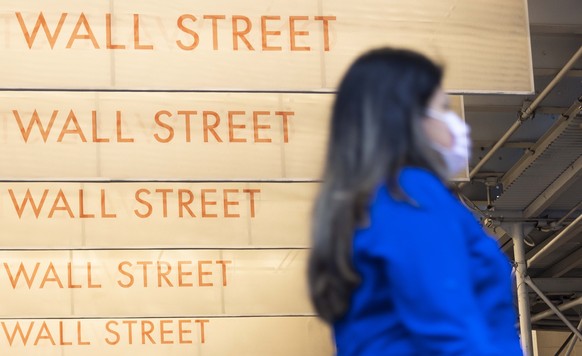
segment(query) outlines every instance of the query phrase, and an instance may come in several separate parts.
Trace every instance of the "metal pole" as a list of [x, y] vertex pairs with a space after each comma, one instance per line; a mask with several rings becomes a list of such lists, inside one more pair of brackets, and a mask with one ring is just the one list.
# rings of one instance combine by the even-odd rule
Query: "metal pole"
[[582, 340], [582, 334], [564, 315], [541, 291], [533, 282], [529, 276], [526, 276], [524, 280], [538, 295], [566, 325], [576, 336]]
[[520, 117], [528, 118], [542, 101], [567, 73], [570, 69], [577, 61], [578, 59], [582, 57], [582, 45], [577, 51], [564, 66], [556, 75], [552, 80], [538, 96], [523, 113]]
[[[476, 165], [469, 173], [469, 179], [473, 178], [479, 171], [482, 167], [498, 150], [521, 125], [525, 120], [529, 119], [532, 114], [540, 103], [568, 72], [578, 59], [582, 57], [582, 45], [577, 51], [544, 89], [524, 111], [520, 114], [518, 118], [514, 123], [502, 137]], [[466, 182], [460, 184], [462, 187]]]
[[580, 201], [580, 202], [564, 215], [561, 219], [556, 222], [556, 225], [559, 226], [572, 214], [582, 206], [582, 201]]
[[582, 213], [576, 219], [559, 233], [546, 245], [541, 249], [527, 261], [528, 265], [532, 265], [536, 260], [544, 254], [564, 236], [575, 226], [582, 221]]
[[512, 236], [514, 248], [514, 255], [516, 274], [515, 272], [519, 318], [520, 332], [522, 346], [525, 354], [529, 356], [533, 355], [533, 344], [531, 328], [530, 313], [529, 299], [527, 287], [525, 283], [525, 277], [527, 274], [527, 269], [525, 257], [524, 243], [523, 242], [524, 232], [522, 223], [514, 223], [512, 226]]
[[[572, 308], [579, 305], [582, 305], [582, 297], [580, 297], [568, 302], [564, 303], [557, 306], [558, 310], [562, 311], [565, 310]], [[553, 314], [552, 310], [551, 309], [539, 313], [532, 316], [531, 319], [532, 322], [536, 322], [545, 318]]]
[[[570, 356], [574, 348], [577, 341], [577, 338], [573, 337], [570, 341], [568, 347], [566, 351], [565, 356]], [[582, 327], [582, 319], [581, 319], [577, 327], [577, 328], [579, 331]]]

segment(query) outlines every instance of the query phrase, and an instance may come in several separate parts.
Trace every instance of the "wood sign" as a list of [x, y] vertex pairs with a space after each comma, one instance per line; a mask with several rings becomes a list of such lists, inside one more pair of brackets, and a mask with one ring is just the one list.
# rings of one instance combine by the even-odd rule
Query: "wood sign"
[[[0, 99], [0, 123], [4, 128], [0, 141], [0, 165], [4, 168], [0, 175], [3, 179], [74, 179], [93, 180], [97, 179], [166, 180], [261, 180], [314, 181], [320, 178], [325, 154], [329, 123], [330, 108], [333, 98], [331, 94], [219, 93], [115, 93], [5, 92]], [[451, 105], [462, 117], [462, 96], [451, 96]], [[457, 180], [469, 179], [466, 171]]]
[[131, 248], [148, 247], [194, 247], [203, 248], [222, 247], [253, 248], [274, 247], [307, 248], [309, 244], [309, 222], [312, 203], [318, 187], [316, 183], [145, 183], [39, 183], [22, 182], [18, 183], [0, 183], [0, 225], [2, 229], [0, 248], [7, 249], [36, 248], [92, 248], [115, 247]]
[[[528, 94], [534, 92], [526, 0], [395, 0], [388, 3], [380, 0], [214, 1], [89, 1], [56, 0], [49, 2], [0, 0], [0, 266], [0, 355], [87, 356], [107, 355], [178, 356], [330, 355], [334, 352], [329, 328], [316, 318], [308, 297], [305, 273], [310, 244], [309, 234], [312, 203], [319, 187], [329, 129], [330, 109], [340, 78], [354, 58], [373, 47], [394, 46], [421, 51], [447, 68], [443, 86], [451, 96], [451, 107], [464, 118], [462, 93]], [[468, 163], [457, 180], [468, 180]]]
[[246, 1], [219, 0], [207, 2], [173, 1], [170, 7], [151, 0], [137, 2], [126, 0], [80, 2], [61, 0], [46, 3], [4, 0], [0, 2], [1, 26], [0, 46], [3, 55], [0, 76], [4, 88], [154, 89], [160, 90], [183, 89], [224, 90], [333, 91], [347, 66], [356, 56], [371, 48], [386, 45], [411, 48], [426, 53], [446, 65], [448, 72], [445, 85], [448, 91], [458, 93], [514, 93], [529, 94], [533, 92], [532, 66], [526, 0], [420, 1], [397, 0], [387, 3], [381, 0], [340, 1], [334, 0], [300, 0], [291, 2], [262, 0]]
[[[52, 251], [48, 250], [3, 252], [0, 263], [0, 317], [99, 317], [105, 315], [113, 317], [174, 317], [187, 315], [210, 316], [221, 316], [314, 315], [306, 296], [305, 268], [308, 251], [304, 249], [298, 250], [276, 249], [254, 250], [151, 250], [132, 250]], [[302, 296], [285, 299], [284, 295]]]
[[309, 356], [332, 355], [332, 349], [329, 343], [330, 334], [315, 317], [228, 317], [224, 318], [200, 317], [187, 318], [117, 318], [49, 319], [0, 319], [0, 346], [3, 356], [20, 356], [24, 355], [41, 356], [99, 356], [103, 355], [124, 356], [136, 353], [145, 356], [155, 356], [164, 355], [181, 356], [254, 355]]

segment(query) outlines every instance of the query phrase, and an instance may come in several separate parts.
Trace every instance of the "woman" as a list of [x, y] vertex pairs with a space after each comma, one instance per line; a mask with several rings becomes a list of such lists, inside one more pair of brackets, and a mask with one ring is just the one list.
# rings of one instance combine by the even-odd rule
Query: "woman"
[[446, 187], [446, 181], [459, 173], [467, 159], [469, 148], [468, 130], [463, 121], [448, 108], [447, 98], [441, 87], [443, 70], [422, 55], [407, 50], [379, 49], [362, 55], [350, 68], [340, 84], [333, 110], [324, 182], [316, 202], [313, 225], [313, 246], [309, 262], [309, 284], [312, 301], [320, 317], [332, 325], [338, 355], [522, 355], [516, 330], [510, 279], [511, 266], [493, 239], [487, 236], [473, 217]]

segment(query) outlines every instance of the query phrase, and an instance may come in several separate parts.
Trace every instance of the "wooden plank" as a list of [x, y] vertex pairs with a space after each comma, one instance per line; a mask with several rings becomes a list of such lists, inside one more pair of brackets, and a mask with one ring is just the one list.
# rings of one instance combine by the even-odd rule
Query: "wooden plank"
[[[125, 356], [137, 353], [142, 356], [157, 356], [161, 355], [186, 356], [238, 355], [243, 356], [268, 355], [289, 356], [303, 355], [308, 356], [331, 355], [332, 349], [330, 333], [327, 327], [313, 317], [241, 318], [171, 318], [143, 319], [54, 319], [0, 320], [0, 345], [3, 356], [98, 356], [102, 355], [117, 356]], [[25, 334], [31, 329], [29, 338], [25, 342], [18, 332], [14, 333], [18, 326]]]
[[389, 6], [382, 0], [341, 1], [335, 0], [301, 0], [290, 2], [219, 0], [193, 4], [186, 0], [173, 1], [171, 6], [152, 0], [136, 2], [127, 0], [74, 2], [70, 0], [56, 0], [49, 4], [11, 0], [3, 0], [0, 4], [1, 28], [0, 45], [3, 55], [0, 77], [5, 88], [155, 89], [266, 90], [333, 90], [349, 63], [363, 51], [380, 46], [408, 47], [423, 52], [446, 64], [448, 73], [444, 87], [454, 93], [533, 93], [533, 80], [526, 0], [449, 0], [391, 1]]
[[80, 248], [103, 247], [129, 248], [142, 247], [225, 247], [250, 248], [273, 247], [309, 247], [309, 222], [312, 204], [318, 184], [312, 183], [45, 183], [20, 182], [16, 183], [0, 183], [0, 225], [3, 231], [0, 240], [0, 249], [38, 248]]
[[[105, 179], [206, 180], [316, 180], [320, 177], [326, 145], [330, 106], [334, 96], [330, 94], [224, 93], [120, 93], [4, 92], [0, 100], [0, 123], [3, 128], [0, 138], [0, 164], [3, 168], [0, 177], [4, 179], [70, 179], [93, 180]], [[462, 113], [462, 97], [452, 96], [453, 107]], [[467, 172], [459, 180], [468, 179]]]
[[295, 250], [275, 249], [271, 250], [99, 250], [39, 251], [2, 251], [0, 270], [0, 317], [8, 318], [65, 317], [176, 317], [189, 315], [206, 316], [228, 316], [313, 315], [306, 288], [305, 272], [308, 250]]

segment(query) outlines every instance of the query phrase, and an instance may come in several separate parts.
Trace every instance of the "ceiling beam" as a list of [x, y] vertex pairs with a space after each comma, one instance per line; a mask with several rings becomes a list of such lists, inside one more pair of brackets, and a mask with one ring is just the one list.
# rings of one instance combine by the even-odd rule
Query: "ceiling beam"
[[[560, 68], [534, 68], [533, 73], [534, 71], [534, 76], [551, 76], [555, 75], [559, 72]], [[571, 69], [566, 73], [566, 77], [582, 77], [582, 69]]]
[[[506, 141], [502, 147], [507, 148], [528, 149], [535, 144], [535, 142], [529, 141]], [[473, 147], [477, 147], [490, 148], [497, 142], [493, 140], [475, 140], [471, 142]], [[503, 175], [498, 173], [497, 175]], [[478, 177], [479, 175], [474, 176]]]
[[582, 25], [574, 24], [530, 24], [530, 35], [546, 36], [551, 35], [551, 36], [572, 37], [579, 37], [582, 33]]
[[537, 197], [524, 209], [524, 218], [537, 216], [541, 213], [548, 207], [582, 175], [582, 155], [563, 172]]
[[[543, 277], [553, 277], [557, 280], [570, 280], [567, 278], [556, 278], [562, 276], [567, 273], [571, 270], [579, 266], [582, 262], [582, 248], [579, 249], [545, 270], [542, 274]], [[574, 288], [574, 285], [571, 286]]]
[[582, 278], [531, 278], [535, 284], [540, 290], [546, 294], [561, 294], [582, 293]]
[[570, 124], [571, 120], [570, 119], [576, 116], [582, 109], [582, 96], [575, 100], [573, 104], [560, 117], [555, 123], [536, 143], [533, 147], [525, 152], [525, 153], [514, 166], [510, 168], [508, 172], [500, 179], [504, 187], [509, 187], [537, 158], [541, 156], [554, 140], [564, 132]]
[[571, 223], [564, 228], [548, 238], [538, 245], [526, 253], [527, 263], [528, 267], [532, 267], [534, 263], [538, 261], [543, 256], [570, 241], [579, 234], [582, 229], [582, 224], [578, 224], [582, 221], [582, 213]]
[[[467, 112], [487, 112], [485, 113], [494, 112], [509, 112], [518, 113], [522, 108], [522, 106], [514, 105], [465, 105], [464, 109], [466, 113]], [[535, 109], [536, 113], [547, 114], [560, 114], [564, 112], [569, 109], [566, 107], [542, 106]]]
[[[547, 85], [533, 100], [528, 106], [521, 111], [516, 121], [511, 126], [502, 136], [496, 144], [485, 155], [469, 172], [469, 178], [472, 179], [479, 171], [493, 156], [496, 152], [519, 128], [523, 123], [525, 121], [531, 118], [536, 109], [553, 89], [562, 79], [565, 74], [574, 66], [578, 59], [582, 58], [582, 46], [580, 46], [576, 52], [572, 56], [558, 73]], [[465, 181], [458, 186], [462, 188], [466, 183]], [[582, 98], [579, 98], [578, 105], [582, 99]], [[580, 109], [580, 104], [577, 108]]]

